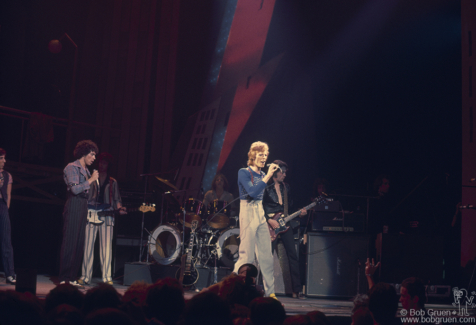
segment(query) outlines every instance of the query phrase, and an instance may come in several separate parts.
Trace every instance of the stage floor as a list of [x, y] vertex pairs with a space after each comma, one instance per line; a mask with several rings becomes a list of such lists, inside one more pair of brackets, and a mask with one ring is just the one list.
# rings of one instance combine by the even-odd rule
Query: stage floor
[[[285, 296], [277, 296], [285, 308], [287, 315], [304, 314], [313, 311], [318, 310], [329, 316], [333, 316], [350, 317], [353, 303], [350, 299], [344, 300], [317, 298], [295, 299]], [[55, 287], [58, 281], [56, 276], [42, 275], [38, 275], [37, 280], [36, 295], [40, 298], [45, 298], [48, 293]], [[449, 301], [446, 303], [435, 303], [426, 305], [426, 309], [439, 310], [449, 310], [458, 312], [458, 308], [454, 307]], [[2, 274], [0, 277], [0, 290], [15, 290], [15, 286], [6, 284], [5, 278]], [[129, 288], [116, 280], [113, 286], [121, 295]], [[85, 292], [101, 282], [101, 278], [93, 278], [92, 284], [85, 286], [81, 291]], [[185, 299], [189, 299], [198, 293], [194, 291], [185, 291]], [[468, 308], [469, 313], [474, 316], [476, 313], [472, 308]], [[397, 314], [400, 315], [400, 308]]]

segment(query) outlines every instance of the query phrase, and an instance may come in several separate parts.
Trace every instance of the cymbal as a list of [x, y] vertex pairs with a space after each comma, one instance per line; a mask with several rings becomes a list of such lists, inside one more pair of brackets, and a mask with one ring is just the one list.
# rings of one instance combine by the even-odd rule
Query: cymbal
[[167, 180], [160, 178], [157, 176], [154, 177], [162, 183], [166, 185], [170, 188], [174, 190], [178, 190], [178, 188], [172, 184]]
[[180, 207], [181, 205], [175, 196], [168, 194], [170, 195], [164, 195], [165, 200], [170, 204], [174, 206]]

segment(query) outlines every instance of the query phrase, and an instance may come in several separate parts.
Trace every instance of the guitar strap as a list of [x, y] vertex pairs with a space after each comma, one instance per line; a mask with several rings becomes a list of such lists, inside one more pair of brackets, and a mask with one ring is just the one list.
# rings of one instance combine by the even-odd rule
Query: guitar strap
[[109, 177], [109, 186], [110, 184], [109, 193], [109, 201], [110, 201], [109, 203], [113, 209], [115, 209], [113, 205], [113, 200], [112, 191], [113, 181], [111, 177]]
[[288, 215], [288, 198], [286, 185], [283, 181], [284, 192], [283, 190], [284, 198], [284, 209], [283, 213], [284, 217], [287, 217]]

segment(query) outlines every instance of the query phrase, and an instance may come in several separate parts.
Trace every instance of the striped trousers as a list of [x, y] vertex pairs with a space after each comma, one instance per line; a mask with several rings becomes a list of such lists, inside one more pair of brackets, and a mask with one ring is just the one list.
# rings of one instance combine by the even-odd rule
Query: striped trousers
[[105, 221], [99, 225], [88, 223], [85, 228], [84, 256], [82, 266], [82, 274], [81, 279], [87, 283], [91, 282], [93, 268], [94, 256], [94, 244], [99, 231], [100, 249], [100, 261], [102, 272], [102, 278], [103, 282], [112, 281], [111, 271], [112, 251], [113, 227], [114, 218], [109, 216], [105, 217], [99, 217], [99, 219]]
[[6, 277], [15, 275], [14, 271], [14, 267], [13, 248], [11, 242], [11, 226], [7, 204], [0, 197], [0, 236], [1, 246], [0, 248], [4, 271]]
[[69, 195], [63, 213], [63, 236], [60, 257], [60, 264], [59, 281], [75, 281], [78, 275], [83, 256], [84, 244], [84, 230], [87, 220], [87, 213], [88, 209], [87, 204], [87, 199], [85, 196], [73, 195]]

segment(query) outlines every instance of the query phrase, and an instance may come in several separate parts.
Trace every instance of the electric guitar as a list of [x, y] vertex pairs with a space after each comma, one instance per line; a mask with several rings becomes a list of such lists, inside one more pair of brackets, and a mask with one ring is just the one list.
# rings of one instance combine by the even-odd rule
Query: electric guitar
[[192, 262], [192, 253], [194, 240], [196, 231], [198, 224], [198, 220], [193, 220], [191, 226], [191, 231], [189, 245], [188, 249], [186, 250], [186, 254], [183, 255], [181, 259], [181, 266], [179, 270], [177, 270], [176, 277], [182, 285], [183, 287], [187, 287], [191, 286], [197, 282], [199, 277], [199, 273], [195, 266], [195, 262]]
[[[105, 221], [98, 218], [101, 216], [113, 216], [118, 215], [120, 210], [100, 210], [88, 209], [88, 213], [87, 218], [89, 223], [93, 224], [98, 225], [102, 224]], [[143, 203], [140, 207], [136, 208], [131, 208], [126, 211], [128, 212], [132, 212], [139, 211], [144, 213], [149, 212], [154, 212], [155, 210], [155, 204], [147, 204]]]
[[[290, 227], [285, 224], [301, 214], [301, 210], [297, 211], [294, 213], [286, 217], [282, 217], [283, 213], [281, 212], [275, 214], [271, 219], [275, 220], [279, 223], [279, 227], [275, 229], [274, 229], [268, 224], [268, 229], [270, 233], [271, 239], [272, 241], [276, 240], [277, 236], [282, 233], [288, 231]], [[307, 211], [308, 210], [321, 203], [325, 201], [325, 197], [322, 195], [313, 200], [313, 202], [309, 205], [303, 208]]]

